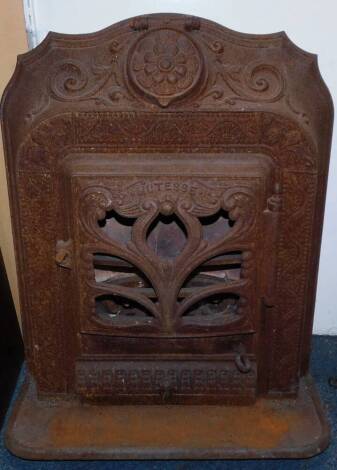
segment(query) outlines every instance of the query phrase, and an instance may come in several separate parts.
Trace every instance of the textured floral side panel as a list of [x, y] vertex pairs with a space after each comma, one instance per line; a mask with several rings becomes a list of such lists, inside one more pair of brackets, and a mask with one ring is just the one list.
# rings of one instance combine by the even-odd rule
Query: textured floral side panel
[[24, 278], [25, 288], [22, 300], [22, 306], [25, 313], [26, 328], [30, 335], [27, 346], [27, 353], [29, 361], [34, 363], [34, 375], [39, 387], [40, 392], [64, 392], [66, 387], [64, 355], [66, 351], [62, 303], [59, 299], [64, 299], [65, 294], [61, 290], [61, 278], [59, 274], [59, 269], [55, 263], [55, 248], [57, 229], [61, 215], [59, 205], [55, 196], [58, 191], [58, 179], [50, 174], [25, 173], [18, 176], [19, 215], [21, 222], [21, 232], [22, 250], [20, 254], [19, 264], [20, 276]]
[[307, 305], [307, 288], [309, 263], [312, 246], [311, 237], [314, 223], [313, 218], [317, 179], [315, 175], [285, 171], [283, 175], [283, 204], [281, 222], [283, 229], [280, 234], [278, 252], [277, 290], [278, 294], [278, 306], [274, 320], [273, 330], [275, 331], [272, 365], [270, 372], [270, 389], [279, 391], [296, 389], [299, 372], [299, 356], [301, 344], [302, 325]]

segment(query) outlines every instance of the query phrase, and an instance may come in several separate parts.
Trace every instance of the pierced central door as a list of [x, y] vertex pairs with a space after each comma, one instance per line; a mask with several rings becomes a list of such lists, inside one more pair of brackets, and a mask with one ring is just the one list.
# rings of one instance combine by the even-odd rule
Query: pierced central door
[[261, 155], [254, 156], [213, 154], [201, 155], [131, 155], [78, 155], [65, 166], [72, 203], [69, 217], [74, 221], [72, 247], [75, 252], [74, 278], [78, 292], [78, 334], [77, 389], [81, 395], [118, 400], [142, 401], [149, 396], [169, 402], [179, 402], [210, 397], [217, 401], [254, 399], [257, 385], [257, 358], [259, 335], [260, 295], [263, 284], [260, 270], [263, 259], [266, 201], [272, 188], [272, 168], [267, 158]]

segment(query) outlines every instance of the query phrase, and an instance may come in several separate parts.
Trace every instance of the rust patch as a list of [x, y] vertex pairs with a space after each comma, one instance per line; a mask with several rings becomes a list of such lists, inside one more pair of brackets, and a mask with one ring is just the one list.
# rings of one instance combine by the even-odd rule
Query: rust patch
[[328, 428], [323, 418], [318, 400], [312, 391], [312, 385], [306, 386], [302, 379], [298, 398], [290, 400], [279, 399], [275, 400], [260, 399], [252, 406], [132, 406], [90, 405], [77, 402], [42, 402], [38, 400], [32, 387], [28, 391], [24, 390], [9, 425], [7, 436], [7, 445], [16, 454], [27, 458], [54, 459], [77, 458], [201, 458], [298, 457], [308, 456], [318, 452], [326, 446], [329, 440]]
[[268, 402], [260, 402], [254, 407], [213, 407], [151, 406], [137, 407], [133, 406], [111, 407], [99, 407], [77, 408], [68, 412], [66, 416], [55, 416], [50, 425], [51, 440], [56, 447], [62, 447], [66, 444], [73, 447], [84, 446], [104, 447], [114, 442], [114, 445], [123, 446], [137, 445], [147, 447], [183, 447], [187, 446], [191, 448], [206, 447], [223, 447], [240, 446], [261, 449], [269, 449], [277, 446], [284, 438], [289, 429], [298, 418], [288, 413], [272, 410]]

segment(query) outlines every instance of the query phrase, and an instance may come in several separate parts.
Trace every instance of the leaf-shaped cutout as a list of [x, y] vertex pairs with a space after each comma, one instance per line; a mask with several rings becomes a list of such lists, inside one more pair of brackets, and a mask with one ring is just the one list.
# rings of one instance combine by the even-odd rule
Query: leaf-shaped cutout
[[158, 256], [165, 259], [172, 259], [180, 255], [184, 248], [187, 242], [187, 235], [185, 227], [181, 220], [175, 214], [167, 215], [159, 214], [150, 225], [147, 234], [147, 242], [150, 247], [156, 254]]
[[113, 240], [125, 245], [125, 244], [131, 240], [131, 236], [132, 228], [137, 218], [125, 217], [119, 214], [115, 210], [111, 210], [106, 213], [104, 218], [99, 220], [98, 224], [103, 233]]
[[231, 220], [227, 211], [221, 209], [211, 216], [199, 217], [199, 220], [202, 226], [203, 232], [203, 239], [209, 242], [214, 242], [219, 240], [225, 237], [234, 225], [235, 221]]
[[184, 292], [189, 289], [207, 287], [207, 286], [219, 283], [228, 283], [238, 281], [241, 277], [242, 251], [232, 251], [213, 257], [194, 270], [192, 272], [185, 281], [179, 295], [180, 299], [184, 297]]
[[213, 326], [218, 325], [220, 326], [233, 321], [239, 318], [241, 312], [240, 305], [240, 296], [232, 293], [219, 293], [207, 297], [198, 301], [190, 306], [184, 313], [183, 319], [191, 321], [192, 323], [196, 322], [201, 324]]
[[94, 273], [96, 282], [114, 285], [119, 285], [138, 289], [145, 288], [151, 288], [151, 284], [150, 282], [142, 271], [127, 261], [119, 257], [110, 255], [105, 253], [94, 253], [93, 260]]
[[138, 326], [139, 324], [148, 325], [152, 324], [154, 320], [153, 315], [142, 305], [135, 301], [119, 295], [111, 294], [102, 294], [104, 295], [97, 296], [95, 300], [95, 312], [100, 321], [108, 325], [123, 327]]

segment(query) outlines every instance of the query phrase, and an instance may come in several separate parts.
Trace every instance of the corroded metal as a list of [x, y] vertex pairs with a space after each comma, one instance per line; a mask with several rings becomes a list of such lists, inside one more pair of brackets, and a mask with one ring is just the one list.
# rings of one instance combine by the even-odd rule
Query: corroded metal
[[199, 459], [296, 458], [309, 457], [323, 451], [329, 442], [329, 429], [321, 411], [321, 405], [309, 379], [301, 379], [297, 399], [274, 399], [260, 398], [253, 404], [248, 407], [229, 404], [225, 406], [192, 405], [110, 406], [104, 404], [97, 406], [85, 404], [85, 414], [82, 405], [79, 401], [57, 400], [51, 407], [37, 398], [32, 384], [26, 384], [18, 401], [17, 410], [20, 421], [15, 414], [11, 417], [6, 442], [8, 447], [23, 458], [32, 459], [169, 459]]
[[[4, 134], [24, 325], [24, 337], [32, 392], [48, 407], [48, 401], [63, 397], [111, 407], [122, 404], [232, 406], [246, 405], [257, 409], [259, 400], [277, 398], [278, 407], [298, 396], [300, 378], [307, 374], [317, 270], [332, 127], [332, 102], [319, 74], [316, 57], [295, 47], [283, 33], [263, 36], [242, 35], [200, 18], [170, 14], [133, 18], [91, 35], [70, 36], [51, 33], [38, 48], [19, 58], [18, 66], [3, 98]], [[268, 456], [267, 434], [258, 434], [259, 456]], [[75, 457], [103, 456], [94, 449], [85, 450], [80, 445]], [[309, 400], [311, 418], [320, 406]], [[47, 444], [40, 457], [54, 456]], [[105, 446], [105, 456], [116, 452]], [[295, 432], [303, 432], [304, 419]], [[11, 448], [22, 453], [9, 438]], [[186, 450], [185, 456], [201, 455]], [[248, 456], [257, 455], [253, 445]], [[283, 427], [284, 442], [290, 442]], [[226, 451], [217, 456], [234, 456]]]

